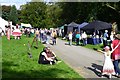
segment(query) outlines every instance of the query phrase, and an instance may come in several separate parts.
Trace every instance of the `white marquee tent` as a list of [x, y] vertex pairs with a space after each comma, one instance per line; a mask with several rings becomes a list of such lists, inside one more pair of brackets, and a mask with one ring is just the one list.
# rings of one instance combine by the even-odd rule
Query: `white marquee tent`
[[8, 21], [5, 20], [0, 17], [0, 26], [5, 33], [5, 25], [8, 25]]
[[[9, 26], [8, 25], [8, 21], [5, 20], [0, 17], [0, 26], [5, 33], [5, 25]], [[16, 26], [12, 25], [12, 22], [9, 22], [12, 30], [12, 28], [16, 29]]]

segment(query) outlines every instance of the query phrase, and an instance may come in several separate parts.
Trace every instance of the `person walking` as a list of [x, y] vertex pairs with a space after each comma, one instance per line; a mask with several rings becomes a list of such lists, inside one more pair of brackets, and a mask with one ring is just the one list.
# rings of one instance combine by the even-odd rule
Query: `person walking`
[[51, 35], [52, 35], [52, 39], [53, 45], [56, 45], [56, 41], [57, 35], [56, 31], [54, 30]]
[[69, 44], [71, 47], [72, 43], [72, 32], [70, 32], [68, 36], [69, 40]]
[[[120, 79], [120, 71], [119, 67], [120, 53], [120, 45], [119, 45], [112, 54], [112, 58], [114, 67], [115, 69], [116, 74]], [[120, 42], [120, 34], [116, 34], [118, 35], [115, 35], [115, 39], [112, 41], [111, 48], [114, 49]]]
[[38, 28], [37, 28], [35, 32], [35, 36], [37, 40], [39, 40], [39, 36], [40, 36]]

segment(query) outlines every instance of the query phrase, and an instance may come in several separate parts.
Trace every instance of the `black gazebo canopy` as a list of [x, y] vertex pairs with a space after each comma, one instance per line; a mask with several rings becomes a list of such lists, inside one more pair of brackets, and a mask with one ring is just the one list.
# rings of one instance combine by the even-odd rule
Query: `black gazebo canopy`
[[67, 25], [67, 28], [68, 32], [75, 30], [74, 29], [74, 28], [78, 29], [79, 24], [75, 23], [76, 22], [71, 22], [71, 23]]
[[85, 30], [95, 30], [93, 31], [98, 30], [103, 30], [112, 28], [112, 25], [110, 23], [99, 21], [94, 21], [90, 23], [82, 28], [80, 29]]

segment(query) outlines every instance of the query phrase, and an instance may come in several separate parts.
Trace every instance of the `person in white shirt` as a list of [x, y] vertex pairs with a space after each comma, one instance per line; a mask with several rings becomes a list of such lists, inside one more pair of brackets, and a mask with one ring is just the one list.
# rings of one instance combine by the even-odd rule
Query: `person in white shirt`
[[87, 34], [85, 32], [81, 34], [83, 35], [81, 35], [82, 37], [84, 47], [87, 43]]
[[114, 34], [115, 33], [111, 32], [110, 39], [111, 43], [114, 39]]
[[71, 47], [72, 43], [72, 33], [71, 31], [68, 35], [69, 40], [69, 44]]

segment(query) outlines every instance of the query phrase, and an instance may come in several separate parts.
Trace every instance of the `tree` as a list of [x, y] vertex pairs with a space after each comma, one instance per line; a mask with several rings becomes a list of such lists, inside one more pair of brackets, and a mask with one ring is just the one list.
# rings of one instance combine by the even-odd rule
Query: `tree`
[[[62, 25], [71, 23], [73, 21], [79, 24], [83, 22], [92, 22], [94, 20], [99, 20], [104, 21], [110, 23], [114, 21], [116, 21], [119, 27], [120, 23], [119, 24], [120, 19], [120, 2], [88, 2], [61, 2], [63, 3], [57, 2], [46, 2], [48, 3], [42, 2], [34, 2], [36, 0], [32, 0], [33, 2], [31, 3], [27, 3], [26, 5], [22, 5], [21, 7], [20, 14], [20, 18], [19, 16], [20, 21], [21, 21], [25, 23], [30, 23], [35, 27], [48, 27], [46, 28], [55, 27], [62, 26]], [[97, 0], [100, 1], [102, 0]]]
[[8, 6], [2, 5], [2, 18], [8, 21], [11, 8], [11, 6]]
[[29, 23], [34, 27], [45, 27], [43, 21], [45, 18], [45, 16], [44, 16], [46, 8], [45, 3], [41, 2], [30, 2], [26, 4], [21, 6], [21, 10], [20, 14], [21, 16], [20, 17], [20, 21], [24, 23]]
[[18, 21], [18, 15], [17, 10], [15, 5], [14, 4], [11, 8], [9, 16], [9, 20], [12, 21], [13, 25], [16, 25]]
[[57, 5], [59, 4], [55, 4], [55, 3], [51, 5], [48, 4], [46, 5], [47, 7], [45, 11], [45, 20], [44, 20], [46, 27], [50, 28], [51, 27], [56, 27], [60, 26], [61, 22], [60, 16], [62, 11], [62, 9]]

